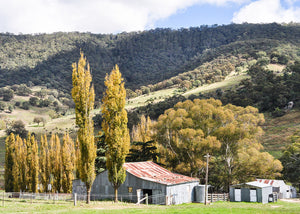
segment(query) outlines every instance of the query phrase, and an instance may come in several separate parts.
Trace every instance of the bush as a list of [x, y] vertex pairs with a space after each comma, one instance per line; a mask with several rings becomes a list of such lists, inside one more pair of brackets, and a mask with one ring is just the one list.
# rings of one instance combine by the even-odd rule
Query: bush
[[23, 121], [21, 120], [16, 120], [18, 121], [14, 121], [11, 126], [6, 129], [5, 131], [7, 135], [11, 135], [9, 134], [14, 133], [15, 135], [19, 135], [22, 138], [26, 138], [28, 133], [29, 132], [25, 129], [25, 125]]
[[285, 115], [285, 111], [277, 107], [278, 108], [274, 108], [276, 109], [271, 113], [273, 117], [280, 117], [284, 115]]
[[34, 123], [38, 123], [38, 125], [39, 127], [39, 123], [43, 122], [44, 123], [45, 123], [45, 119], [42, 117], [35, 117], [33, 121]]
[[3, 101], [9, 101], [13, 99], [14, 95], [14, 91], [10, 89], [5, 89], [7, 90], [3, 90]]
[[17, 88], [16, 93], [17, 95], [22, 96], [28, 96], [32, 93], [31, 89], [24, 84], [22, 84]]
[[29, 101], [30, 105], [35, 106], [37, 106], [38, 102], [39, 99], [36, 97], [30, 97]]
[[28, 101], [24, 101], [20, 107], [21, 108], [25, 110], [29, 110], [30, 103]]

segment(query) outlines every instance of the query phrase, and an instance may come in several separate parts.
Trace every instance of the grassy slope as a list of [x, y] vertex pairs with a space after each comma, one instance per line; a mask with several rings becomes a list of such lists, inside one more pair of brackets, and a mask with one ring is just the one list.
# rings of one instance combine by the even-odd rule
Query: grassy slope
[[243, 80], [248, 78], [250, 77], [246, 74], [245, 73], [237, 74], [234, 72], [231, 73], [231, 74], [227, 76], [224, 80], [220, 82], [216, 82], [211, 84], [207, 84], [194, 89], [188, 91], [183, 94], [184, 96], [188, 96], [194, 94], [205, 93], [217, 90], [218, 89], [227, 89], [231, 87], [233, 87], [240, 83]]
[[[184, 96], [189, 96], [193, 94], [205, 93], [217, 90], [218, 89], [224, 89], [224, 90], [235, 86], [239, 84], [242, 80], [249, 78], [250, 77], [243, 72], [239, 74], [232, 72], [231, 74], [226, 77], [223, 81], [210, 84], [208, 84], [189, 90], [184, 93], [180, 93]], [[173, 87], [175, 88], [166, 89], [153, 92], [147, 95], [142, 95], [138, 97], [130, 99], [127, 101], [126, 106], [127, 109], [131, 109], [137, 107], [146, 105], [150, 102], [152, 101], [154, 102], [158, 102], [179, 93], [179, 88]]]
[[266, 121], [263, 127], [265, 133], [262, 139], [262, 142], [264, 146], [265, 151], [267, 151], [275, 157], [278, 158], [282, 155], [282, 151], [288, 143], [288, 137], [292, 135], [296, 130], [300, 130], [300, 110], [298, 109], [294, 109], [283, 116], [281, 117], [276, 118], [272, 118], [266, 115], [265, 116]]

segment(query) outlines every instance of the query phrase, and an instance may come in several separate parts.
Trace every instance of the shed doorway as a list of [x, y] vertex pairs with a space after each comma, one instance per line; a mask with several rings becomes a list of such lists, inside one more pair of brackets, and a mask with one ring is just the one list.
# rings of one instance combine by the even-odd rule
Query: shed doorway
[[252, 189], [251, 187], [250, 192], [250, 202], [257, 202], [257, 197], [256, 193], [257, 193], [256, 189]]
[[143, 197], [147, 196], [145, 195], [148, 194], [148, 203], [151, 204], [152, 204], [152, 189], [144, 189], [142, 190], [143, 192]]
[[235, 201], [237, 202], [241, 202], [241, 189], [240, 188], [236, 188], [234, 191], [235, 197]]

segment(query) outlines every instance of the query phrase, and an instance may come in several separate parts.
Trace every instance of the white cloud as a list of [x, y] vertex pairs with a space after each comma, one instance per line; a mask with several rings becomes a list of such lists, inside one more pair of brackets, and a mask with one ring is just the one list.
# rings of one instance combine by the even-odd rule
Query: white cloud
[[247, 5], [234, 14], [232, 21], [235, 23], [241, 23], [245, 22], [252, 23], [270, 23], [274, 22], [283, 23], [283, 22], [288, 23], [292, 21], [295, 22], [300, 22], [300, 8], [292, 5], [297, 1], [293, 0], [285, 0], [290, 5], [285, 9], [281, 4], [280, 0], [258, 0]]
[[112, 33], [124, 31], [130, 31], [143, 30], [148, 26], [152, 26], [157, 20], [169, 17], [180, 10], [184, 9], [196, 4], [204, 4], [206, 3], [221, 6], [230, 3], [234, 3], [241, 4], [245, 2], [249, 2], [249, 0], [0, 0], [0, 32], [27, 33], [66, 31], [88, 31], [96, 33]]

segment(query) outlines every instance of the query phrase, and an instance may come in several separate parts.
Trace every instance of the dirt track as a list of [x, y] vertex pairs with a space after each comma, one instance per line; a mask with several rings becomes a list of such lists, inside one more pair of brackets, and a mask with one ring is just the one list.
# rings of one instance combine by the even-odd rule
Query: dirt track
[[293, 198], [289, 199], [279, 199], [282, 201], [294, 203], [300, 203], [300, 198]]

